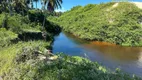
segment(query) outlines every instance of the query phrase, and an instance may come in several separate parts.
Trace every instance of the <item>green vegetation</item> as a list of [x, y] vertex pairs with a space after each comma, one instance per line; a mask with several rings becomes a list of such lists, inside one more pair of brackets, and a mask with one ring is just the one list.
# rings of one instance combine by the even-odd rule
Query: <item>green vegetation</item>
[[[79, 57], [74, 57], [63, 55], [58, 55], [57, 54], [58, 58], [54, 60], [47, 59], [51, 55], [47, 55], [47, 54], [43, 52], [43, 49], [37, 49], [39, 48], [34, 45], [38, 46], [36, 41], [36, 45], [35, 42], [27, 43], [19, 43], [15, 46], [10, 47], [14, 49], [12, 49], [13, 54], [8, 57], [9, 58], [8, 62], [6, 62], [4, 66], [1, 67], [3, 73], [3, 70], [8, 72], [6, 72], [3, 76], [3, 79], [8, 80], [31, 80], [35, 79], [40, 80], [73, 80], [71, 79], [80, 80], [88, 80], [92, 79], [99, 80], [117, 80], [115, 79], [124, 80], [141, 80], [141, 79], [135, 76], [132, 77], [128, 75], [123, 73], [118, 69], [117, 68], [115, 72], [112, 72], [108, 70], [104, 67], [95, 62], [92, 62], [86, 59]], [[17, 47], [20, 47], [30, 45], [28, 44], [33, 44], [33, 45], [26, 47], [20, 48], [23, 50], [18, 50], [17, 53], [19, 53], [17, 57], [16, 55], [15, 52]], [[43, 56], [47, 56], [46, 59], [42, 60], [39, 58]], [[8, 55], [7, 50], [3, 50], [2, 52], [4, 52], [7, 57]], [[4, 55], [1, 59], [4, 58], [5, 61]], [[18, 46], [18, 45], [22, 45], [23, 46]], [[13, 56], [16, 56], [16, 57], [13, 58]], [[9, 49], [8, 47], [7, 49]], [[7, 69], [5, 70], [3, 69]]]
[[18, 34], [19, 34], [23, 33], [25, 29], [33, 30], [38, 31], [40, 30], [40, 26], [36, 25], [38, 26], [34, 25], [32, 24], [34, 23], [31, 23], [27, 16], [22, 16], [19, 14], [15, 14], [12, 16], [11, 16], [6, 13], [2, 13], [1, 15], [0, 13], [1, 20], [0, 24], [1, 26], [0, 27], [6, 28], [7, 29]]
[[[119, 45], [126, 46], [142, 46], [142, 39], [141, 41], [142, 33], [142, 25], [140, 24], [141, 22], [142, 14], [142, 10], [135, 6], [134, 4], [125, 2], [121, 2], [117, 4], [117, 3], [112, 2], [110, 3], [94, 4], [90, 4], [86, 6], [82, 7], [83, 6], [77, 6], [66, 12], [61, 16], [57, 18], [50, 17], [49, 20], [57, 24], [62, 27], [65, 31], [69, 32], [79, 37], [80, 38], [88, 40], [102, 41], [112, 43]], [[115, 5], [117, 6], [114, 6]]]
[[6, 46], [10, 44], [12, 40], [16, 39], [17, 37], [18, 39], [18, 35], [10, 31], [8, 31], [4, 28], [0, 28], [0, 47]]
[[[61, 30], [57, 25], [51, 22], [49, 22], [47, 16], [51, 15], [52, 14], [45, 15], [46, 11], [42, 12], [43, 11], [35, 9], [37, 10], [32, 9], [33, 0], [4, 0], [0, 0], [0, 79], [7, 80], [60, 80], [93, 80], [91, 79], [100, 80], [117, 80], [115, 79], [124, 80], [141, 80], [141, 79], [135, 76], [130, 76], [127, 74], [122, 73], [118, 68], [115, 72], [113, 72], [104, 67], [100, 65], [96, 62], [92, 62], [86, 59], [79, 57], [74, 57], [68, 56], [61, 54], [54, 55], [50, 53], [51, 48], [52, 49], [51, 45], [54, 39], [53, 37], [58, 34]], [[49, 11], [50, 12], [54, 13], [53, 12], [55, 8], [61, 7], [62, 0], [48, 0], [50, 1], [44, 0], [44, 7], [47, 6]], [[87, 11], [93, 7], [90, 7], [95, 5], [90, 5], [83, 10]], [[77, 7], [72, 9], [73, 11], [83, 7]], [[79, 16], [76, 20], [80, 19], [81, 16]], [[28, 6], [31, 2], [31, 7], [26, 6]], [[38, 0], [34, 0], [37, 4]], [[71, 14], [68, 12], [64, 14]], [[105, 5], [102, 6], [105, 7]], [[74, 15], [77, 13], [73, 14]], [[139, 36], [139, 31], [138, 34]]]
[[[40, 32], [39, 27], [35, 26], [34, 28], [39, 31], [30, 31], [28, 30], [32, 29], [32, 25], [25, 22], [24, 23], [25, 19], [30, 20], [28, 19], [22, 16], [19, 17], [19, 15], [14, 15], [17, 19], [22, 21], [22, 23], [28, 26], [27, 28], [22, 26], [19, 26], [19, 24], [15, 22], [15, 25], [14, 23], [10, 25], [9, 23], [9, 27], [10, 26], [14, 24], [16, 28], [18, 24], [20, 30], [15, 31], [15, 30], [12, 29], [12, 27], [7, 28], [0, 28], [0, 36], [3, 38], [0, 38], [3, 42], [2, 41], [3, 46], [0, 47], [0, 78], [4, 79], [5, 80], [51, 80], [59, 80], [57, 79], [64, 80], [70, 80], [74, 79], [79, 80], [79, 79], [84, 80], [96, 79], [101, 80], [99, 79], [110, 80], [120, 79], [129, 80], [141, 80], [141, 79], [135, 76], [132, 77], [128, 75], [123, 73], [118, 69], [114, 72], [110, 71], [106, 68], [102, 66], [95, 62], [92, 62], [86, 59], [79, 57], [74, 57], [68, 56], [61, 54], [55, 55], [49, 54], [48, 49], [52, 49], [51, 45], [53, 40], [53, 33], [48, 32], [48, 30], [46, 30], [49, 35], [50, 33], [51, 37], [48, 41], [44, 41], [42, 38], [40, 39], [35, 39], [31, 37], [28, 37], [24, 35], [21, 35], [25, 37], [26, 38], [30, 38], [27, 40], [26, 41], [20, 38], [19, 35], [24, 34], [29, 34], [33, 35], [38, 38], [41, 37], [37, 35], [37, 33], [41, 33]], [[35, 25], [37, 23], [33, 22], [31, 22]], [[13, 40], [16, 40], [16, 42], [11, 41]], [[55, 31], [54, 36], [56, 33]], [[15, 18], [11, 18], [14, 19], [16, 19]], [[52, 58], [54, 59], [49, 59]]]
[[[42, 27], [42, 21], [37, 21], [35, 21], [41, 19], [41, 15], [38, 16], [40, 17], [36, 17], [36, 20], [34, 21], [33, 22], [31, 17], [35, 16], [34, 17], [38, 15], [38, 11], [36, 10], [32, 10], [36, 13], [33, 13], [33, 15], [30, 15], [31, 11], [28, 11], [29, 14], [25, 16], [20, 15], [22, 14], [13, 13], [13, 14], [11, 17], [8, 13], [4, 12], [0, 14], [0, 79], [9, 80], [17, 80], [15, 79], [21, 80], [26, 79], [24, 80], [29, 80], [36, 79], [35, 77], [38, 75], [36, 69], [40, 69], [40, 66], [34, 66], [35, 68], [31, 68], [34, 67], [31, 65], [35, 64], [39, 64], [42, 63], [41, 66], [45, 64], [46, 63], [42, 60], [40, 60], [40, 56], [42, 59], [42, 56], [46, 56], [48, 53], [43, 54], [45, 50], [52, 49], [51, 45], [54, 39], [52, 37], [60, 32], [60, 28], [46, 20], [45, 21], [44, 27]], [[27, 72], [27, 70], [34, 74], [30, 77], [25, 75]], [[34, 62], [32, 62], [33, 64], [28, 63], [28, 60]], [[43, 31], [45, 37], [42, 36], [43, 34], [42, 35]], [[27, 62], [22, 62], [25, 60]], [[43, 78], [39, 78], [37, 79], [42, 79]], [[43, 14], [42, 11], [41, 14]], [[27, 50], [24, 49], [29, 49]]]
[[[0, 79], [7, 80], [29, 80], [42, 79], [40, 76], [44, 75], [42, 74], [39, 75], [38, 72], [43, 72], [41, 73], [45, 72], [41, 70], [43, 65], [47, 64], [46, 63], [42, 58], [48, 56], [48, 49], [52, 49], [51, 44], [54, 41], [53, 36], [59, 33], [60, 32], [60, 28], [56, 25], [53, 24], [46, 20], [46, 15], [45, 17], [44, 13], [46, 9], [44, 9], [44, 12], [41, 12], [41, 10], [36, 10], [32, 9], [33, 1], [33, 0], [0, 0]], [[57, 2], [53, 2], [50, 0], [49, 2], [45, 1], [44, 2], [47, 7], [55, 8], [61, 5], [61, 0]], [[27, 6], [31, 3], [31, 7]], [[34, 0], [35, 2], [40, 1], [38, 0]], [[49, 13], [48, 16], [50, 15]]]
[[[19, 14], [13, 14], [13, 16], [10, 16], [10, 15], [6, 13], [1, 13], [3, 14], [0, 14], [0, 48], [0, 77], [2, 76], [4, 80], [14, 80], [16, 79], [12, 77], [14, 77], [18, 78], [18, 74], [22, 76], [24, 73], [18, 71], [12, 74], [16, 74], [14, 76], [10, 76], [10, 71], [16, 68], [17, 70], [19, 66], [20, 67], [24, 67], [23, 66], [27, 67], [28, 70], [32, 69], [28, 67], [28, 64], [25, 64], [21, 62], [21, 64], [17, 64], [15, 61], [18, 56], [24, 52], [23, 49], [23, 48], [27, 47], [31, 48], [35, 48], [40, 51], [43, 51], [47, 49], [51, 49], [51, 44], [53, 41], [53, 35], [54, 35], [60, 32], [61, 31], [56, 31], [57, 30], [53, 27], [54, 28], [49, 28], [53, 26], [50, 25], [48, 30], [43, 30], [46, 31], [46, 40], [48, 40], [48, 42], [46, 42], [42, 35], [41, 28], [42, 24], [39, 22], [31, 22], [29, 17], [28, 16], [22, 16]], [[26, 77], [22, 77], [17, 80], [21, 79], [28, 78]], [[26, 71], [21, 68], [19, 69], [22, 71]], [[54, 30], [55, 32], [50, 33], [52, 32], [49, 32]], [[31, 36], [35, 36], [33, 37], [29, 37], [29, 35]], [[46, 24], [45, 27], [46, 25], [47, 27], [47, 23], [44, 24]], [[24, 40], [23, 38], [24, 36]], [[47, 22], [47, 19], [46, 21]], [[27, 53], [28, 55], [28, 52]]]
[[26, 47], [30, 47], [34, 48], [39, 47], [39, 48], [42, 52], [46, 47], [49, 48], [51, 43], [52, 42], [38, 41], [37, 41], [21, 42], [23, 41], [16, 43], [18, 44], [13, 44], [6, 47], [0, 48], [0, 76], [4, 74], [4, 73], [8, 73], [9, 70], [13, 68], [13, 66], [15, 66], [17, 65], [13, 63], [13, 61], [16, 57], [19, 53], [20, 55], [20, 50], [21, 52], [22, 48]]

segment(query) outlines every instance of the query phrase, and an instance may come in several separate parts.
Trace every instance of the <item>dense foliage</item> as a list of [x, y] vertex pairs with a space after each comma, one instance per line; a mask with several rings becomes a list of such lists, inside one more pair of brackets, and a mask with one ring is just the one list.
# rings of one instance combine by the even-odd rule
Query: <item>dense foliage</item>
[[[60, 32], [61, 30], [59, 26], [53, 23], [50, 22], [48, 20], [45, 20], [45, 22], [44, 25], [42, 24], [44, 22], [44, 17], [45, 16], [44, 13], [41, 10], [29, 10], [29, 12], [28, 12], [28, 18], [29, 18], [30, 22], [38, 22], [42, 27], [41, 27], [42, 29], [41, 30], [45, 29], [47, 31], [54, 34], [54, 33], [57, 33]], [[48, 17], [52, 15], [52, 13], [51, 14], [49, 12], [46, 12], [46, 15]], [[44, 26], [44, 27], [43, 27]]]
[[[4, 21], [1, 21], [1, 25], [0, 27], [4, 27], [0, 29], [0, 38], [1, 43], [0, 50], [0, 78], [4, 79], [5, 80], [59, 80], [57, 79], [64, 80], [73, 80], [71, 79], [80, 80], [87, 80], [94, 79], [101, 80], [99, 79], [110, 80], [120, 79], [127, 80], [140, 80], [138, 77], [134, 76], [132, 77], [119, 71], [119, 69], [116, 70], [116, 72], [113, 72], [95, 62], [92, 62], [86, 59], [79, 57], [74, 57], [68, 56], [61, 54], [62, 55], [57, 55], [49, 54], [48, 49], [52, 49], [51, 45], [53, 40], [53, 34], [48, 42], [44, 41], [44, 38], [38, 39], [31, 37], [32, 36], [33, 36], [38, 38], [42, 36], [37, 35], [40, 34], [40, 28], [37, 26], [32, 27], [32, 25], [37, 25], [42, 26], [39, 22], [35, 21], [31, 22], [29, 18], [16, 14], [11, 17], [10, 18], [8, 14], [7, 17], [7, 21], [8, 25], [5, 25], [8, 27], [2, 26], [3, 22]], [[50, 28], [46, 30], [48, 34], [52, 34], [54, 33], [50, 33]], [[16, 39], [19, 38], [15, 44], [11, 41]], [[20, 39], [22, 38], [18, 36], [20, 35], [22, 36], [26, 39]], [[1, 20], [5, 19], [1, 16]], [[0, 15], [6, 15], [4, 13]], [[26, 34], [27, 35], [29, 36], [27, 38]], [[10, 22], [12, 21], [13, 23]], [[55, 31], [54, 34], [56, 33]], [[26, 41], [24, 40], [27, 39]]]
[[102, 41], [108, 42], [124, 46], [142, 46], [142, 39], [141, 41], [142, 33], [142, 25], [139, 23], [141, 23], [142, 15], [142, 10], [135, 6], [134, 4], [125, 2], [121, 2], [117, 4], [112, 2], [110, 3], [94, 4], [90, 4], [84, 7], [80, 6], [73, 7], [70, 11], [65, 12], [63, 15], [58, 18], [52, 18], [54, 17], [49, 18], [49, 20], [56, 23], [62, 27], [65, 31], [72, 33], [75, 35], [80, 37], [81, 38], [89, 40]]
[[10, 31], [8, 31], [4, 28], [0, 28], [0, 48], [4, 46], [8, 46], [11, 42], [13, 40], [19, 37], [18, 36], [18, 35]]
[[11, 16], [10, 15], [6, 13], [2, 13], [1, 15], [0, 13], [0, 29], [2, 27], [7, 29], [8, 30], [12, 31], [18, 34], [23, 33], [25, 29], [29, 29], [35, 31], [39, 31], [40, 30], [40, 26], [36, 25], [32, 25], [35, 23], [30, 23], [30, 21], [27, 16], [22, 16], [18, 14], [13, 14], [15, 15]]
[[[92, 62], [86, 59], [79, 57], [74, 57], [68, 56], [61, 54], [55, 55], [51, 54], [50, 50], [52, 49], [51, 45], [54, 39], [53, 40], [54, 35], [55, 35], [60, 32], [60, 28], [56, 25], [46, 19], [44, 13], [39, 10], [27, 10], [26, 6], [30, 2], [24, 2], [30, 0], [12, 0], [14, 4], [8, 4], [5, 0], [1, 0], [0, 3], [0, 80], [53, 80], [93, 80], [91, 79], [100, 80], [117, 80], [115, 79], [124, 80], [141, 80], [141, 79], [135, 76], [130, 76], [119, 71], [119, 69], [118, 69], [114, 72], [110, 71], [106, 68], [100, 65], [96, 62]], [[59, 3], [55, 6], [50, 3], [45, 2], [47, 3], [49, 7], [58, 7], [56, 6], [60, 4]], [[12, 12], [13, 8], [14, 8], [15, 13], [14, 11], [11, 16], [8, 12]], [[75, 10], [81, 8], [80, 6], [73, 9], [71, 10]], [[90, 7], [86, 9], [84, 9], [85, 11], [91, 9]], [[25, 10], [29, 14], [24, 14]], [[61, 1], [62, 4], [62, 0], [58, 0], [56, 1]], [[95, 6], [93, 5], [88, 5], [91, 6]], [[35, 0], [33, 1], [37, 1], [39, 0]], [[43, 24], [41, 23], [46, 22]]]
[[[11, 17], [7, 12], [6, 14], [5, 12], [0, 14], [0, 79], [8, 80], [23, 79], [23, 78], [27, 80], [34, 78], [29, 78], [25, 76], [21, 78], [19, 78], [17, 77], [22, 76], [26, 73], [23, 72], [27, 70], [23, 70], [26, 68], [26, 69], [31, 70], [30, 66], [29, 68], [28, 65], [29, 64], [24, 64], [24, 62], [21, 62], [21, 64], [17, 64], [15, 61], [19, 55], [18, 59], [25, 60], [22, 58], [20, 56], [21, 56], [23, 47], [35, 48], [40, 51], [43, 51], [49, 49], [53, 49], [51, 48], [51, 44], [53, 41], [53, 35], [55, 35], [61, 31], [58, 30], [57, 32], [58, 27], [55, 25], [52, 26], [52, 25], [50, 22], [48, 28], [46, 28], [47, 27], [48, 23], [46, 23], [45, 28], [45, 29], [41, 29], [42, 27], [42, 23], [37, 21], [33, 21], [33, 23], [28, 16], [23, 16], [20, 14], [14, 13]], [[16, 67], [16, 70], [17, 70], [19, 67], [20, 71], [14, 71], [16, 73], [11, 72], [11, 70], [15, 70]], [[41, 63], [36, 60], [38, 59], [36, 59], [35, 63]], [[42, 33], [44, 32], [44, 38], [42, 34]], [[14, 74], [16, 75], [12, 76], [10, 76]], [[47, 43], [45, 40], [47, 40], [48, 39]], [[44, 21], [48, 22], [47, 20]], [[28, 55], [28, 52], [24, 52], [27, 53]], [[25, 68], [22, 68], [24, 67], [25, 65]], [[38, 74], [36, 73], [35, 73], [36, 75]], [[43, 32], [40, 31], [42, 30]], [[34, 67], [37, 68], [39, 67]]]

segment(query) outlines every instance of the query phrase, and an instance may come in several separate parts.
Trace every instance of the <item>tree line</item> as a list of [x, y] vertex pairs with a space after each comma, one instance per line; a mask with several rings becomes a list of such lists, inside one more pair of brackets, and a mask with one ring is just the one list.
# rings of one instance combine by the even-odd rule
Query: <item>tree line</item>
[[47, 10], [51, 12], [52, 12], [57, 8], [61, 8], [61, 4], [64, 2], [61, 0], [0, 0], [0, 5], [1, 9], [0, 9], [2, 13], [2, 11], [9, 12], [10, 12], [10, 15], [12, 15], [12, 11], [19, 12], [17, 13], [28, 11], [26, 10], [33, 9], [33, 2], [36, 2], [36, 9], [38, 5], [37, 4], [39, 1], [41, 3], [42, 7], [43, 10]]

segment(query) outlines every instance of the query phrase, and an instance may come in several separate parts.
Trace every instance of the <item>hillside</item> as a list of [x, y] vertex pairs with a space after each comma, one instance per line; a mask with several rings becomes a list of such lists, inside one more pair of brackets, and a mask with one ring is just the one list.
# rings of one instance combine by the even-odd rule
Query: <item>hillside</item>
[[56, 18], [50, 17], [49, 20], [59, 25], [66, 31], [78, 36], [83, 39], [96, 41], [100, 41], [112, 43], [119, 45], [126, 46], [142, 46], [141, 35], [142, 37], [142, 25], [140, 24], [142, 21], [142, 12], [140, 3], [133, 3], [121, 2], [117, 3], [111, 2], [111, 3], [93, 4], [88, 4], [88, 5], [84, 7], [80, 6], [73, 7], [70, 11], [65, 12], [63, 15], [58, 18]]
[[[11, 11], [14, 14], [10, 14], [10, 10], [8, 10], [8, 7], [13, 6], [10, 4], [2, 6], [3, 4], [4, 3], [0, 3], [0, 57], [0, 80], [117, 80], [115, 79], [122, 80], [140, 80], [142, 79], [134, 75], [132, 76], [128, 74], [123, 72], [118, 68], [115, 69], [117, 70], [111, 70], [103, 66], [96, 62], [93, 62], [87, 59], [77, 56], [69, 56], [62, 53], [56, 54], [52, 54], [53, 47], [53, 43], [56, 39], [54, 37], [59, 34], [61, 30], [59, 26], [53, 23], [48, 21], [45, 17], [45, 13], [40, 10], [35, 9], [31, 8], [30, 9], [24, 8], [26, 10], [24, 15], [24, 13], [23, 8], [20, 8], [19, 6], [23, 6], [24, 4], [20, 5], [19, 3], [18, 5], [19, 8]], [[119, 5], [118, 3], [108, 3], [110, 4], [93, 5], [89, 5], [85, 7], [78, 6], [67, 12], [59, 18], [59, 20], [56, 18], [49, 18], [56, 22], [64, 23], [63, 27], [66, 31], [74, 33], [76, 35], [80, 35], [81, 38], [92, 40], [96, 39], [100, 40], [107, 39], [102, 37], [105, 33], [103, 32], [110, 32], [106, 30], [108, 29], [107, 28], [114, 30], [118, 27], [113, 27], [112, 24], [114, 25], [115, 20], [111, 20], [111, 19], [115, 19], [117, 16], [110, 15], [109, 12], [120, 6]], [[134, 37], [138, 36], [138, 38], [142, 35], [140, 34], [141, 26], [135, 22], [136, 25], [133, 30], [138, 31]], [[141, 19], [141, 15], [136, 15], [141, 13], [137, 7], [133, 8], [136, 10], [137, 14], [132, 16], [136, 16]], [[101, 33], [101, 35], [99, 34], [97, 38], [95, 33], [94, 32], [98, 29], [98, 33]], [[14, 0], [11, 0], [12, 4], [15, 4]], [[110, 23], [106, 23], [108, 19]], [[106, 38], [111, 39], [107, 35]], [[103, 11], [107, 13], [106, 14], [102, 13]], [[17, 6], [15, 5], [13, 7], [17, 8]], [[51, 15], [55, 16], [56, 15], [50, 14]], [[5, 3], [5, 0], [2, 1]], [[21, 11], [22, 9], [22, 14], [21, 15]], [[74, 48], [71, 49], [74, 51]], [[120, 25], [120, 29], [122, 29], [121, 27]], [[128, 29], [129, 31], [129, 27], [128, 25]], [[65, 45], [65, 47], [63, 49], [67, 47]], [[62, 24], [57, 23], [60, 25]], [[118, 12], [117, 15], [119, 15]], [[62, 47], [59, 48], [62, 49]], [[14, 11], [17, 10], [16, 12]], [[111, 17], [110, 19], [108, 18]], [[87, 32], [85, 31], [88, 30]]]

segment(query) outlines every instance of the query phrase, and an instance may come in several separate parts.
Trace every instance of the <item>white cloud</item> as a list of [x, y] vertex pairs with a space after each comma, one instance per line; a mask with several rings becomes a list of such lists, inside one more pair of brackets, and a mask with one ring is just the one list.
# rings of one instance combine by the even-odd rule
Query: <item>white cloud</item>
[[65, 12], [66, 11], [64, 7], [60, 8], [62, 9], [56, 9], [55, 12]]

